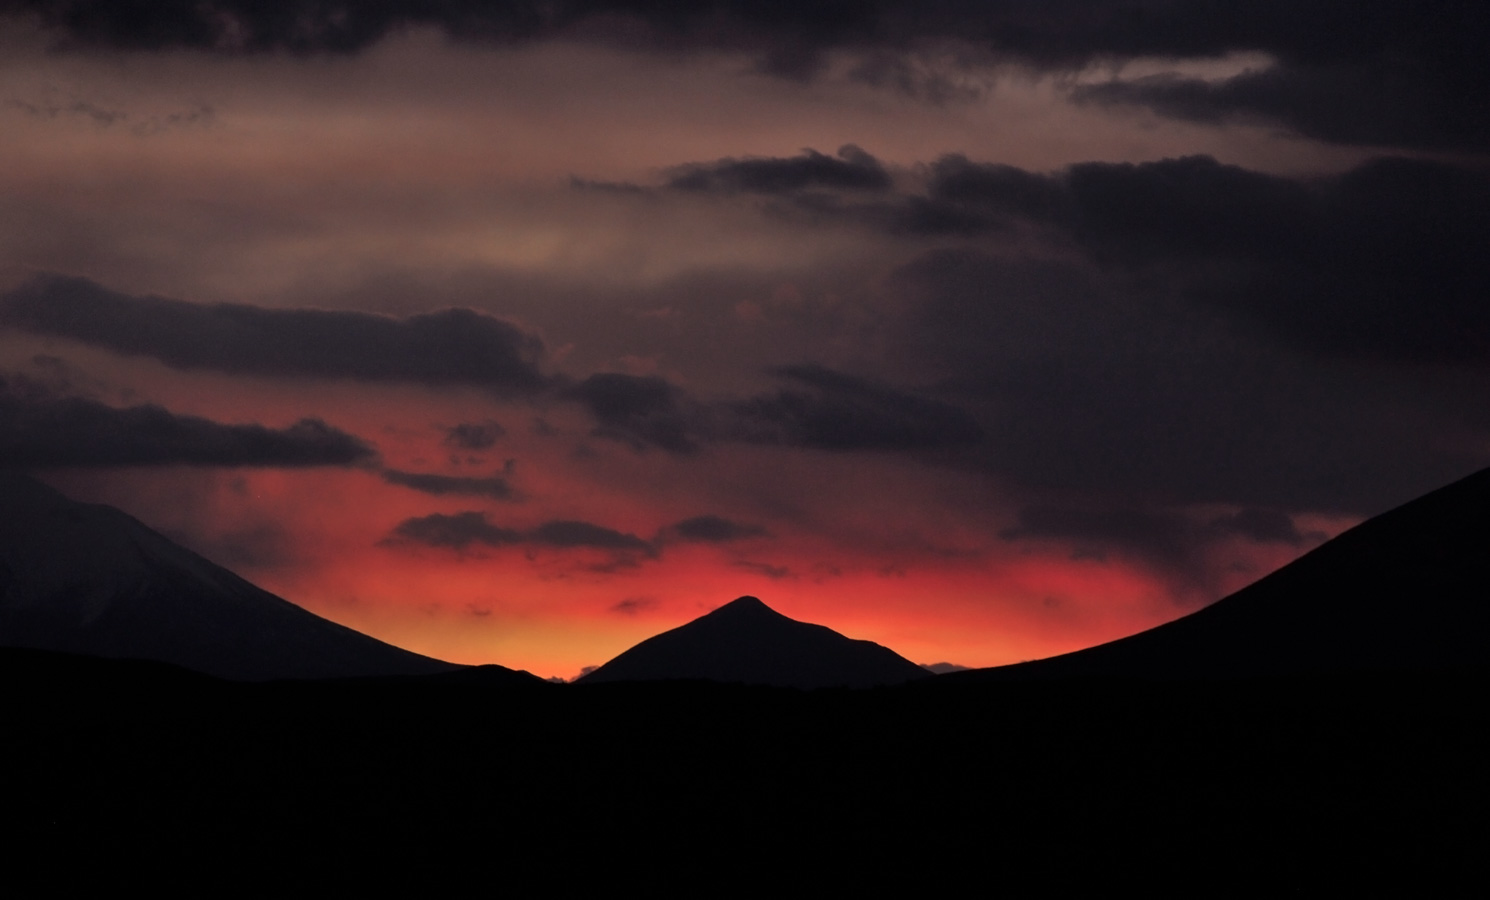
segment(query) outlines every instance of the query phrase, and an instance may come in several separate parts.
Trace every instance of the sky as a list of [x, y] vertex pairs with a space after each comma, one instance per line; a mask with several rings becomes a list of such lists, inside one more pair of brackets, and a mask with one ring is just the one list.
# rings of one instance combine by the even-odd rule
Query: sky
[[741, 595], [926, 663], [992, 666], [1078, 649], [1175, 619], [1263, 576], [1356, 523], [1490, 463], [1490, 8], [1478, 2], [1090, 0], [704, 2], [411, 0], [0, 0], [0, 467], [31, 472], [77, 499], [116, 505], [189, 548], [314, 612], [423, 654], [565, 678]]

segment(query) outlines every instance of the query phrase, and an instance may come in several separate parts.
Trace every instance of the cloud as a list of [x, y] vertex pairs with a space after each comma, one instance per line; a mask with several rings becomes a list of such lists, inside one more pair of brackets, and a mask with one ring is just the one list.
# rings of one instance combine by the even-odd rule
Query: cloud
[[274, 467], [347, 466], [375, 460], [377, 452], [363, 440], [334, 428], [319, 419], [305, 419], [280, 430], [256, 424], [223, 424], [199, 417], [177, 415], [155, 404], [118, 408], [91, 399], [56, 396], [22, 380], [0, 377], [0, 466], [32, 468], [184, 465], [243, 467]]
[[650, 555], [657, 555], [654, 545], [634, 535], [581, 521], [559, 520], [545, 523], [528, 532], [525, 539], [529, 542], [558, 548], [589, 548], [622, 551], [635, 551]]
[[850, 77], [942, 102], [949, 78], [916, 65], [926, 47], [953, 47], [953, 69], [1014, 63], [1039, 71], [1068, 72], [1097, 63], [1137, 59], [1207, 59], [1252, 52], [1271, 61], [1255, 70], [1210, 83], [1180, 76], [1125, 80], [1074, 89], [1084, 102], [1142, 104], [1164, 115], [1203, 121], [1262, 117], [1306, 136], [1362, 145], [1483, 150], [1490, 146], [1490, 126], [1483, 113], [1490, 96], [1490, 60], [1483, 51], [1490, 33], [1490, 10], [1463, 0], [1409, 0], [1364, 4], [1338, 0], [1260, 0], [1250, 3], [1196, 3], [1185, 0], [1051, 0], [1043, 3], [895, 0], [873, 3], [812, 0], [790, 3], [726, 0], [680, 5], [637, 0], [559, 0], [543, 3], [460, 0], [438, 3], [327, 4], [319, 0], [160, 2], [149, 0], [5, 0], [0, 14], [37, 16], [65, 46], [155, 51], [188, 48], [219, 53], [354, 53], [409, 27], [434, 26], [452, 38], [497, 48], [546, 40], [584, 40], [646, 51], [721, 50], [754, 55], [759, 70], [794, 79], [818, 77], [831, 53], [858, 59]]
[[[610, 611], [624, 615], [632, 616], [644, 610], [655, 607], [658, 603], [657, 598], [642, 596], [637, 597], [629, 597], [619, 601], [610, 607]], [[587, 667], [588, 671], [596, 667]]]
[[592, 549], [612, 552], [623, 558], [633, 559], [638, 555], [654, 558], [660, 553], [655, 545], [634, 535], [586, 522], [573, 520], [553, 520], [525, 532], [493, 525], [481, 511], [467, 511], [455, 514], [435, 514], [407, 519], [395, 527], [390, 538], [391, 543], [406, 541], [437, 547], [463, 549], [474, 544], [495, 547], [524, 544], [561, 549]]
[[796, 577], [789, 567], [759, 562], [742, 560], [734, 563], [734, 567], [759, 574], [774, 580], [782, 580]]
[[595, 435], [629, 443], [637, 449], [653, 445], [680, 455], [697, 452], [700, 426], [699, 411], [689, 404], [682, 391], [661, 377], [629, 375], [618, 373], [601, 373], [590, 376], [567, 390], [566, 396], [576, 400], [586, 407], [599, 424]]
[[883, 384], [810, 364], [773, 369], [771, 373], [792, 386], [740, 399], [697, 401], [661, 377], [607, 373], [595, 375], [568, 390], [568, 396], [585, 404], [600, 424], [593, 434], [629, 443], [639, 450], [651, 445], [680, 454], [696, 453], [704, 443], [724, 441], [841, 451], [912, 451], [942, 449], [973, 444], [983, 436], [980, 428], [965, 411], [951, 405], [895, 389]]
[[1255, 172], [1200, 155], [1141, 163], [1081, 163], [1053, 173], [1037, 173], [949, 154], [929, 165], [924, 192], [889, 192], [873, 201], [851, 202], [819, 197], [792, 200], [817, 218], [909, 237], [959, 236], [995, 249], [1011, 233], [1031, 233], [1046, 250], [1076, 256], [1118, 277], [1138, 275], [1190, 302], [1226, 311], [1309, 352], [1383, 361], [1484, 364], [1490, 356], [1490, 262], [1490, 173], [1478, 168], [1425, 160], [1380, 157], [1329, 177], [1291, 177]]
[[177, 369], [201, 369], [248, 375], [353, 379], [363, 381], [479, 386], [504, 394], [526, 394], [541, 390], [550, 383], [537, 367], [544, 354], [542, 342], [509, 322], [467, 309], [450, 309], [398, 319], [369, 313], [307, 309], [273, 309], [230, 304], [206, 305], [152, 296], [138, 297], [111, 291], [87, 280], [47, 274], [0, 296], [0, 323], [40, 334], [66, 337], [128, 355], [151, 356]]
[[670, 189], [693, 192], [726, 193], [786, 194], [817, 189], [880, 192], [891, 188], [891, 179], [879, 161], [851, 143], [840, 148], [835, 159], [808, 148], [798, 157], [727, 159], [705, 164], [689, 164], [673, 170], [666, 183]]
[[926, 199], [938, 204], [956, 204], [964, 208], [963, 215], [975, 216], [969, 221], [992, 221], [983, 217], [1008, 216], [1040, 221], [1058, 220], [1067, 217], [1070, 200], [1059, 181], [1048, 176], [1029, 172], [1010, 165], [971, 162], [962, 154], [949, 154], [932, 163]]
[[496, 421], [489, 420], [484, 422], [470, 423], [461, 423], [446, 429], [445, 445], [472, 451], [489, 449], [502, 437], [506, 434], [505, 428]]
[[[764, 53], [763, 67], [781, 74], [806, 74], [820, 48], [834, 45], [871, 24], [871, 7], [831, 1], [762, 5], [745, 0], [728, 0], [682, 5], [660, 5], [644, 0], [561, 0], [539, 3], [504, 0], [451, 0], [439, 3], [395, 2], [329, 5], [319, 0], [204, 0], [192, 3], [145, 0], [10, 0], [0, 5], [0, 13], [36, 15], [69, 44], [147, 51], [188, 48], [234, 55], [283, 51], [295, 53], [351, 53], [363, 50], [391, 33], [412, 26], [435, 26], [454, 39], [485, 42], [495, 46], [563, 37], [644, 45], [676, 51], [681, 46], [755, 48]], [[615, 27], [624, 19], [630, 26]]]
[[406, 541], [437, 547], [464, 549], [473, 544], [496, 547], [519, 543], [524, 539], [519, 531], [493, 526], [482, 512], [468, 511], [455, 514], [436, 514], [408, 519], [396, 525], [391, 536], [393, 542]]
[[[661, 378], [620, 382], [599, 431], [636, 445], [695, 450], [724, 441], [854, 452], [941, 450], [1030, 492], [1073, 490], [1147, 499], [1160, 508], [1216, 503], [1238, 506], [1370, 515], [1484, 464], [1472, 450], [1490, 434], [1485, 404], [1490, 332], [1490, 174], [1473, 166], [1421, 159], [1379, 158], [1328, 176], [1278, 176], [1195, 156], [1132, 164], [1084, 163], [1042, 173], [952, 155], [939, 158], [893, 190], [815, 207], [821, 223], [873, 229], [928, 248], [876, 284], [875, 353], [902, 383], [861, 379], [811, 364], [774, 371], [780, 387], [740, 397], [695, 398]], [[936, 387], [935, 395], [903, 386], [911, 381]]]
[[701, 515], [677, 522], [665, 529], [664, 533], [686, 542], [725, 543], [756, 537], [766, 536], [768, 532], [761, 526], [750, 524], [739, 523], [714, 515]]
[[436, 496], [451, 495], [480, 496], [501, 500], [516, 500], [516, 495], [509, 482], [504, 478], [496, 476], [488, 477], [449, 476], [437, 474], [417, 473], [388, 469], [380, 473], [386, 482]]
[[1135, 165], [1086, 164], [1072, 168], [1066, 177], [1078, 215], [1073, 232], [1099, 260], [1132, 267], [1161, 267], [1188, 298], [1237, 312], [1307, 350], [1399, 362], [1460, 362], [1482, 364], [1490, 359], [1490, 309], [1482, 302], [1490, 288], [1490, 260], [1482, 250], [1490, 240], [1490, 174], [1446, 164], [1406, 159], [1377, 159], [1335, 177], [1300, 182], [1222, 165], [1204, 156]]
[[1207, 504], [1372, 515], [1485, 465], [1475, 450], [1490, 433], [1486, 402], [1490, 372], [1468, 366], [1421, 371], [1320, 351], [1247, 323], [1209, 297], [1179, 295], [1166, 267], [1130, 269], [1075, 259], [1019, 259], [966, 250], [929, 252], [899, 270], [886, 282], [899, 304], [885, 320], [886, 355], [922, 369], [952, 397], [965, 397], [981, 410], [986, 439], [964, 451], [971, 462], [1029, 497], [1064, 497], [1074, 492], [1100, 497], [1141, 498], [1162, 509]]
[[[1487, 99], [1483, 83], [1473, 82], [1488, 75], [1482, 51], [1468, 48], [1465, 34], [1451, 35], [1431, 27], [1414, 39], [1436, 43], [1434, 60], [1420, 56], [1401, 60], [1381, 56], [1352, 59], [1285, 62], [1215, 81], [1164, 74], [1083, 86], [1072, 92], [1075, 102], [1108, 106], [1139, 105], [1166, 117], [1208, 123], [1272, 120], [1305, 137], [1341, 144], [1440, 150], [1490, 150], [1490, 129], [1483, 115], [1466, 115]], [[1483, 41], [1487, 32], [1483, 13], [1471, 40]]]
[[912, 451], [964, 446], [978, 442], [984, 433], [966, 412], [951, 405], [896, 390], [882, 384], [810, 364], [776, 369], [773, 373], [793, 385], [732, 404], [740, 438], [749, 442], [841, 451], [873, 450], [886, 451]]

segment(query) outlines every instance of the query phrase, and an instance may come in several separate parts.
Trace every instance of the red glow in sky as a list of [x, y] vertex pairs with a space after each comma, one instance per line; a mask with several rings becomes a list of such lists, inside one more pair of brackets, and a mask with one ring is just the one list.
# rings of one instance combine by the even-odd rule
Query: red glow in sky
[[[57, 53], [57, 30], [32, 17], [0, 17], [0, 425], [17, 435], [0, 464], [32, 471], [79, 499], [111, 503], [249, 579], [315, 612], [431, 656], [565, 677], [743, 594], [921, 661], [986, 666], [1055, 654], [1135, 632], [1186, 613], [1276, 568], [1365, 516], [1480, 465], [1490, 442], [1482, 348], [1483, 245], [1484, 150], [1475, 134], [1343, 121], [1285, 107], [1232, 108], [1229, 91], [1260, 72], [1307, 81], [1313, 71], [1262, 35], [1254, 48], [1210, 36], [1136, 55], [1077, 30], [1059, 61], [978, 29], [918, 23], [904, 42], [824, 40], [799, 70], [783, 70], [770, 22], [649, 36], [657, 23], [594, 24], [509, 42], [471, 40], [437, 17], [382, 29], [353, 49], [148, 45], [126, 32], [84, 35]], [[1156, 92], [1182, 82], [1217, 108], [1197, 111]], [[1377, 61], [1345, 59], [1332, 91]], [[1431, 220], [1436, 252], [1415, 245]]]

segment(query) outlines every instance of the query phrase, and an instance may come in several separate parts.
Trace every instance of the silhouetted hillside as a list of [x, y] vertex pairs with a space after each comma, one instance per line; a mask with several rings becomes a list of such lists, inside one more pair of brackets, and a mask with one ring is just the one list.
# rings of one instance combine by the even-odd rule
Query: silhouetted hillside
[[1045, 660], [944, 677], [950, 680], [1103, 676], [1163, 677], [1265, 676], [1294, 673], [1479, 668], [1490, 662], [1490, 470], [1485, 470], [1361, 524], [1252, 585], [1186, 617], [1121, 640]]
[[437, 673], [459, 667], [397, 648], [317, 616], [259, 588], [166, 539], [129, 516], [111, 507], [76, 503], [28, 476], [0, 472], [0, 646], [49, 650], [109, 658], [155, 660], [230, 679], [253, 680]]

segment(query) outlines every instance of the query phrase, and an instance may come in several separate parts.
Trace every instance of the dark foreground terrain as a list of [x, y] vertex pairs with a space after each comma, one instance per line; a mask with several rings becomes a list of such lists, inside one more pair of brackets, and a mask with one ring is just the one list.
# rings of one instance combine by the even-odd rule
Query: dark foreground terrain
[[1129, 886], [1182, 895], [1312, 893], [1323, 886], [1417, 884], [1442, 895], [1474, 888], [1486, 856], [1487, 760], [1490, 742], [1483, 672], [1212, 682], [1063, 681], [988, 685], [931, 679], [902, 687], [808, 692], [699, 683], [548, 685], [473, 672], [411, 680], [236, 684], [164, 667], [10, 650], [0, 652], [5, 728], [3, 745], [5, 870], [27, 892], [70, 893], [77, 884], [178, 886], [222, 893], [339, 894], [354, 887], [507, 895], [568, 894], [581, 890], [712, 895], [740, 890], [833, 895], [862, 888], [981, 895]]

